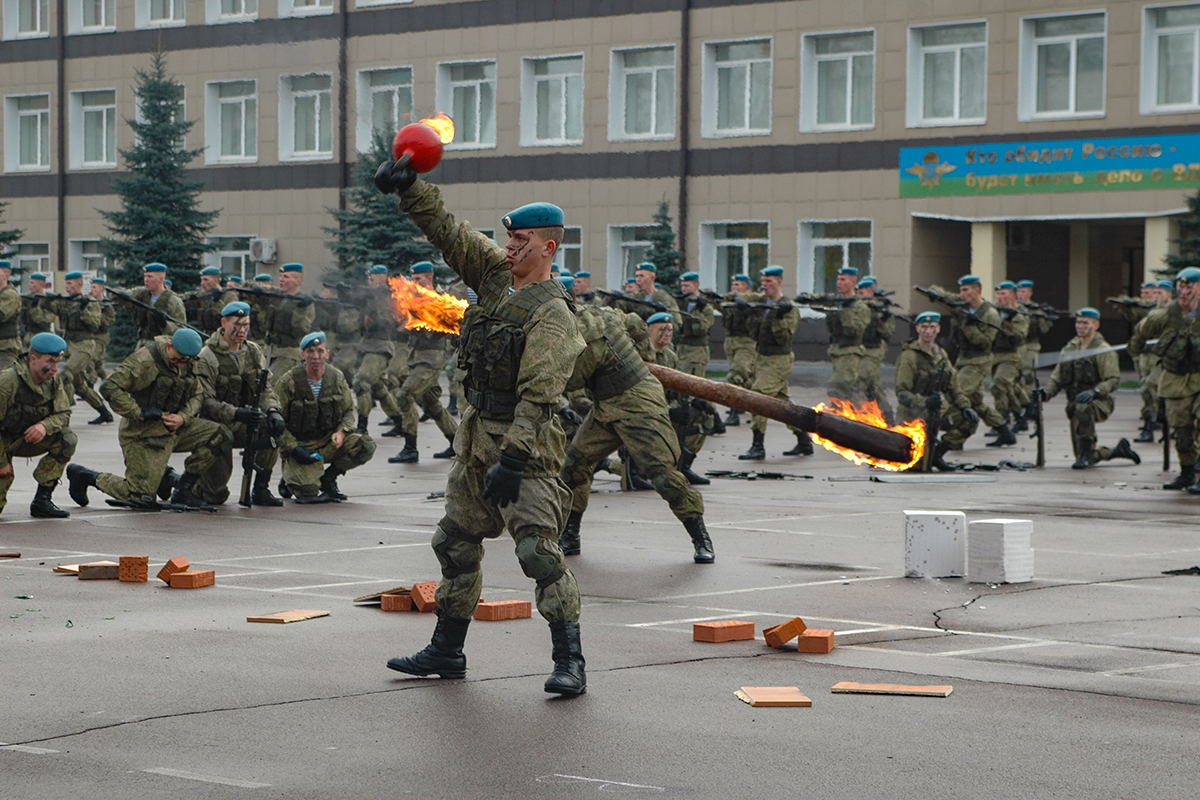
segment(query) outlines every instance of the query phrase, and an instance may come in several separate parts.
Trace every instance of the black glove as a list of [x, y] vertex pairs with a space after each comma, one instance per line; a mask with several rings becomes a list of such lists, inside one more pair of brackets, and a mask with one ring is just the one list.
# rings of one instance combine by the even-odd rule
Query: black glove
[[510, 503], [519, 500], [520, 485], [528, 461], [528, 457], [519, 457], [502, 453], [498, 462], [488, 469], [485, 479], [485, 485], [482, 498], [493, 502], [501, 508], [505, 508]]
[[398, 161], [384, 161], [378, 168], [374, 178], [375, 184], [380, 191], [385, 194], [397, 193], [402, 194], [413, 185], [418, 176], [416, 170], [409, 166], [410, 155], [405, 155]]
[[707, 400], [699, 398], [693, 398], [690, 403], [693, 408], [703, 413], [716, 416], [717, 413], [715, 407]]
[[1010, 321], [1017, 315], [1018, 311], [1015, 309], [1007, 307], [999, 307], [998, 311], [1002, 321]]
[[261, 410], [253, 407], [242, 407], [236, 409], [234, 415], [234, 422], [243, 423], [249, 425], [259, 425], [265, 420], [266, 416]]
[[698, 296], [692, 300], [695, 310], [701, 311], [707, 306], [708, 300], [703, 296]]
[[937, 412], [942, 407], [942, 398], [939, 393], [935, 393], [928, 396], [925, 402], [926, 408], [931, 412]]
[[691, 421], [691, 410], [687, 407], [676, 407], [669, 408], [668, 414], [673, 425], [680, 427], [688, 426]]
[[302, 446], [296, 446], [292, 452], [291, 457], [298, 463], [302, 465], [309, 465], [317, 463], [324, 460], [320, 453]]
[[980, 418], [977, 412], [972, 407], [964, 407], [961, 411], [963, 417], [967, 419], [972, 424], [976, 425], [980, 423]]
[[1045, 388], [1039, 387], [1033, 391], [1034, 398], [1040, 403], [1044, 403], [1050, 398]]
[[224, 290], [218, 287], [214, 288], [207, 293], [211, 301], [215, 302], [221, 298], [224, 293]]
[[930, 301], [937, 302], [943, 297], [940, 293], [933, 289], [927, 289], [924, 293]]
[[1076, 395], [1075, 400], [1076, 404], [1089, 404], [1098, 397], [1100, 393], [1094, 389], [1088, 389], [1090, 390], [1085, 390]]
[[271, 437], [276, 437], [282, 436], [286, 429], [285, 422], [281, 414], [278, 410], [272, 410], [267, 413], [266, 422], [268, 431]]
[[163, 415], [162, 411], [156, 407], [150, 407], [143, 410], [140, 416], [141, 419], [145, 421], [160, 421]]
[[305, 308], [311, 305], [314, 301], [312, 297], [305, 295], [296, 295], [295, 301], [300, 308]]
[[578, 426], [583, 423], [583, 418], [575, 411], [572, 408], [564, 406], [558, 412], [560, 419], [565, 423], [572, 425]]
[[776, 306], [776, 314], [778, 318], [783, 318], [792, 310], [793, 306], [791, 303], [786, 300], [781, 300]]
[[738, 306], [744, 307], [749, 305], [748, 301], [740, 294], [736, 294], [733, 299], [734, 304]]

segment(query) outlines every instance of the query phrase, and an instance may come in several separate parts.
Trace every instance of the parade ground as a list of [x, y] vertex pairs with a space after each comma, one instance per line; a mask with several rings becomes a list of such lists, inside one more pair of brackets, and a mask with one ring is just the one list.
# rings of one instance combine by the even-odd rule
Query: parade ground
[[[1076, 472], [1060, 397], [1047, 405], [1047, 467], [972, 471], [899, 481], [820, 449], [808, 459], [780, 456], [795, 440], [778, 422], [767, 429], [765, 462], [738, 461], [751, 442], [748, 421], [707, 442], [693, 469], [784, 473], [774, 478], [717, 477], [702, 490], [717, 563], [696, 566], [687, 534], [654, 492], [620, 493], [617, 478], [600, 473], [582, 527], [582, 554], [569, 559], [583, 594], [582, 638], [588, 677], [587, 695], [562, 700], [541, 690], [551, 668], [549, 631], [541, 618], [473, 622], [466, 643], [468, 677], [458, 681], [411, 678], [384, 668], [389, 657], [414, 653], [428, 642], [435, 616], [353, 603], [361, 595], [439, 578], [430, 544], [450, 463], [431, 458], [445, 443], [431, 422], [421, 425], [419, 464], [388, 464], [403, 440], [381, 438], [375, 460], [339, 480], [349, 503], [245, 510], [232, 502], [215, 513], [144, 513], [110, 508], [93, 488], [89, 508], [77, 508], [61, 485], [53, 499], [72, 514], [66, 521], [31, 520], [32, 464], [22, 459], [0, 523], [0, 550], [21, 553], [2, 560], [0, 775], [4, 796], [23, 799], [192, 797], [369, 800], [383, 798], [600, 800], [613, 794], [673, 798], [1179, 798], [1192, 796], [1200, 700], [1200, 575], [1163, 575], [1200, 564], [1199, 498], [1159, 488], [1177, 472], [1163, 473], [1161, 444], [1136, 444], [1142, 464], [1114, 461]], [[1033, 521], [1034, 581], [1009, 585], [904, 576], [904, 510], [962, 511], [969, 521], [999, 518]], [[533, 600], [507, 536], [486, 545], [484, 599]], [[121, 472], [116, 426], [87, 427], [90, 408], [75, 406], [79, 464]], [[812, 655], [764, 644], [762, 629], [798, 616], [810, 627], [837, 631], [834, 651]], [[149, 555], [150, 582], [83, 581], [53, 568], [126, 555]], [[1033, 463], [1036, 443], [1025, 434], [1016, 448], [987, 448], [981, 431], [947, 460], [977, 465]], [[947, 697], [833, 694], [841, 681], [953, 686]], [[754, 708], [734, 696], [741, 687], [797, 686], [812, 707]], [[754, 623], [756, 640], [715, 644], [692, 641], [694, 622], [738, 619]], [[170, 589], [154, 575], [172, 556], [216, 573], [215, 587]], [[1100, 445], [1137, 435], [1139, 396], [1123, 390], [1111, 421], [1099, 426]], [[289, 624], [251, 624], [246, 617], [293, 609], [329, 611], [327, 616]], [[822, 391], [800, 382], [793, 399], [815, 404]]]

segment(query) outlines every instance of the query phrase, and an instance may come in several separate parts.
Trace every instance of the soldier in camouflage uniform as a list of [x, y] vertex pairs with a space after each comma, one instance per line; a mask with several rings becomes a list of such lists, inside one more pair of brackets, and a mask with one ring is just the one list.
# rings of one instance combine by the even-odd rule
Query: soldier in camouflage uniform
[[366, 434], [368, 416], [376, 400], [385, 414], [399, 425], [404, 412], [388, 382], [387, 367], [394, 354], [394, 345], [390, 337], [398, 324], [389, 303], [388, 270], [384, 265], [373, 265], [367, 273], [367, 291], [357, 294], [358, 304], [363, 312], [362, 335], [356, 347], [362, 358], [354, 375], [352, 387], [356, 395], [357, 419], [357, 433]]
[[28, 294], [23, 299], [23, 304], [21, 314], [21, 327], [23, 334], [23, 346], [27, 349], [33, 336], [43, 332], [51, 332], [57, 320], [47, 308], [42, 307], [35, 299], [46, 294], [47, 275], [41, 273], [33, 273], [29, 276], [28, 285]]
[[[715, 408], [709, 401], [666, 390], [668, 411], [681, 451], [678, 467], [690, 485], [709, 485], [712, 481], [692, 471], [692, 466], [708, 435], [713, 432], [715, 422], [720, 421]], [[673, 333], [673, 323], [669, 314], [661, 312], [650, 317], [647, 321], [654, 362], [672, 369], [679, 369], [679, 358], [672, 345]]]
[[120, 294], [112, 295], [128, 312], [138, 330], [138, 347], [145, 347], [159, 335], [170, 336], [181, 327], [178, 323], [186, 320], [186, 310], [180, 297], [165, 285], [167, 266], [161, 263], [155, 262], [143, 266], [143, 286], [132, 289], [129, 294], [134, 300], [153, 307], [156, 311], [151, 311], [141, 306], [124, 301]]
[[859, 387], [865, 400], [876, 402], [885, 420], [892, 425], [895, 419], [894, 413], [883, 389], [881, 378], [882, 362], [886, 354], [888, 343], [895, 332], [896, 323], [887, 305], [883, 304], [881, 299], [878, 307], [871, 304], [876, 295], [877, 280], [872, 276], [866, 276], [856, 284], [856, 292], [868, 304], [871, 320], [863, 335], [864, 354], [860, 363], [859, 376]]
[[589, 271], [581, 270], [575, 273], [574, 278], [575, 280], [572, 292], [577, 306], [588, 305], [594, 305], [598, 303], [597, 296], [591, 286], [591, 274]]
[[675, 322], [679, 323], [678, 306], [673, 297], [666, 291], [656, 286], [657, 268], [653, 263], [644, 262], [637, 265], [632, 288], [627, 281], [625, 289], [626, 295], [637, 300], [644, 301], [639, 303], [627, 302], [619, 298], [604, 296], [604, 305], [618, 308], [628, 313], [634, 313], [645, 319], [655, 313], [665, 311], [671, 312]]
[[20, 324], [24, 302], [21, 296], [9, 282], [11, 275], [11, 262], [7, 260], [0, 260], [0, 371], [15, 363], [22, 351], [22, 344], [20, 332]]
[[[1032, 399], [1032, 392], [1035, 387], [1035, 371], [1041, 350], [1041, 340], [1051, 329], [1055, 321], [1050, 315], [1039, 312], [1040, 316], [1030, 316], [1029, 329], [1024, 341], [1018, 348], [1018, 353], [1021, 369], [1020, 383], [1023, 394]], [[1030, 280], [1022, 280], [1017, 283], [1017, 298], [1019, 306], [1030, 311], [1038, 312], [1038, 305], [1033, 302], [1034, 281]], [[1030, 422], [1036, 419], [1036, 404], [1030, 400], [1012, 428], [1014, 433], [1020, 433], [1028, 430]]]
[[[790, 402], [789, 382], [795, 359], [792, 340], [800, 319], [799, 310], [782, 296], [782, 267], [774, 265], [764, 269], [761, 273], [765, 309], [757, 308], [756, 337], [756, 373], [752, 390], [761, 394]], [[768, 418], [757, 414], [752, 416], [753, 443], [748, 451], [737, 457], [742, 460], [762, 460], [766, 457], [764, 444]], [[789, 425], [796, 438], [796, 446], [782, 454], [800, 456], [813, 455], [813, 445], [808, 433]], [[869, 317], [869, 313], [862, 301], [854, 300], [855, 304]]]
[[[254, 452], [254, 477], [250, 500], [252, 505], [278, 507], [284, 504], [270, 492], [271, 475], [278, 458], [278, 449], [271, 440], [283, 436], [285, 425], [269, 374], [255, 403], [255, 393], [267, 367], [265, 356], [260, 347], [247, 340], [251, 324], [251, 306], [243, 301], [232, 301], [221, 310], [220, 327], [208, 338], [193, 368], [204, 390], [200, 415], [227, 427], [232, 435], [232, 448], [251, 448]], [[229, 497], [228, 483], [234, 471], [233, 452], [224, 451], [196, 485], [195, 493], [206, 503], [222, 505]], [[258, 434], [253, 440], [250, 435], [252, 428]]]
[[866, 353], [863, 343], [863, 337], [871, 323], [871, 311], [865, 302], [857, 298], [856, 287], [858, 280], [858, 270], [853, 267], [843, 267], [838, 270], [836, 281], [837, 292], [843, 299], [840, 310], [826, 312], [826, 324], [829, 336], [828, 352], [831, 362], [832, 374], [828, 392], [829, 397], [858, 403], [864, 399], [860, 378], [861, 362]]
[[40, 300], [57, 318], [61, 335], [68, 343], [69, 353], [67, 362], [59, 369], [63, 380], [100, 415], [100, 419], [109, 421], [113, 419], [103, 400], [92, 386], [93, 365], [98, 358], [95, 335], [102, 323], [101, 304], [82, 292], [83, 272], [73, 271], [66, 274], [64, 280], [64, 294]]
[[[1016, 296], [1017, 285], [1010, 281], [1003, 281], [995, 287], [997, 299], [997, 310], [1003, 332], [996, 332], [992, 347], [992, 393], [995, 403], [995, 411], [1004, 419], [1006, 426], [1010, 419], [1018, 418], [1030, 399], [1023, 389], [1020, 382], [1021, 356], [1018, 352], [1028, 333], [1031, 317], [1020, 309]], [[1016, 443], [1010, 429], [1008, 437], [1000, 435], [986, 446], [993, 447]]]
[[695, 272], [685, 272], [680, 279], [681, 295], [679, 301], [682, 305], [682, 310], [690, 312], [691, 316], [682, 316], [678, 328], [678, 335], [674, 337], [680, 370], [689, 374], [705, 378], [707, 366], [711, 356], [709, 341], [709, 334], [715, 319], [714, 311], [706, 299], [699, 291], [699, 275]]
[[211, 334], [221, 327], [222, 309], [231, 302], [238, 300], [237, 293], [221, 288], [221, 272], [219, 267], [212, 266], [203, 268], [200, 272], [199, 285], [197, 290], [183, 297], [182, 301], [188, 313], [188, 320], [192, 325], [205, 334]]
[[277, 379], [301, 363], [300, 340], [311, 331], [316, 311], [313, 299], [300, 293], [304, 278], [304, 266], [298, 263], [289, 263], [281, 266], [279, 276], [279, 291], [296, 299], [266, 298], [268, 309], [265, 322], [267, 351], [271, 359], [270, 371]]
[[[1139, 377], [1140, 391], [1143, 402], [1141, 411], [1142, 429], [1134, 441], [1146, 443], [1154, 441], [1154, 432], [1160, 428], [1159, 409], [1160, 404], [1157, 392], [1157, 386], [1162, 374], [1161, 360], [1158, 354], [1148, 350], [1133, 359]], [[1139, 323], [1156, 307], [1164, 307], [1173, 298], [1173, 282], [1166, 278], [1167, 292], [1160, 292], [1158, 285], [1164, 281], [1145, 282], [1140, 289], [1140, 298], [1136, 299], [1125, 296], [1116, 299], [1124, 302], [1114, 304], [1118, 316], [1135, 326]], [[1160, 294], [1166, 294], [1165, 299], [1159, 300]]]
[[[316, 304], [317, 309], [313, 328], [327, 332], [327, 345], [332, 351], [330, 363], [345, 375], [352, 375], [357, 371], [360, 361], [359, 346], [362, 340], [365, 315], [359, 306], [356, 288], [345, 284], [339, 284], [332, 286], [322, 285], [322, 301]], [[335, 343], [330, 347], [329, 341]]]
[[[104, 277], [98, 276], [91, 279], [90, 296], [100, 304], [101, 312], [101, 323], [94, 336], [96, 357], [92, 363], [88, 378], [92, 385], [107, 379], [108, 375], [104, 365], [111, 334], [111, 328], [115, 320], [115, 303], [106, 300], [104, 291], [107, 281]], [[104, 412], [94, 419], [87, 421], [89, 425], [104, 424], [115, 421], [106, 407]]]
[[[199, 417], [203, 396], [202, 384], [191, 367], [204, 344], [199, 334], [188, 328], [179, 329], [171, 336], [159, 336], [127, 357], [99, 389], [121, 419], [119, 441], [125, 460], [126, 476], [92, 471], [74, 463], [67, 468], [70, 495], [80, 507], [88, 505], [87, 489], [93, 486], [117, 500], [152, 500], [155, 494], [174, 503], [207, 509], [206, 504], [192, 492], [199, 478], [230, 450], [231, 432], [223, 425]], [[188, 452], [184, 474], [173, 482], [166, 472], [172, 452]]]
[[[751, 281], [747, 274], [736, 274], [731, 280], [731, 291], [724, 296], [722, 306], [722, 317], [725, 334], [724, 347], [729, 368], [726, 381], [734, 385], [748, 389], [753, 385], [755, 372], [757, 327], [757, 315], [743, 306], [749, 303], [758, 302], [760, 298], [751, 294]], [[730, 407], [723, 423], [728, 426], [740, 425], [739, 411]], [[741, 303], [736, 302], [740, 297]]]
[[483, 541], [510, 532], [524, 573], [536, 582], [535, 599], [540, 614], [550, 623], [555, 668], [544, 690], [571, 697], [586, 692], [585, 660], [581, 649], [579, 588], [556, 542], [565, 522], [570, 493], [560, 477], [566, 442], [557, 409], [577, 356], [584, 348], [565, 288], [550, 277], [550, 268], [563, 235], [563, 211], [549, 203], [537, 203], [514, 210], [502, 220], [510, 235], [505, 249], [456, 218], [443, 206], [440, 189], [417, 178], [411, 167], [384, 162], [375, 178], [382, 191], [401, 191], [401, 205], [479, 299], [467, 309], [460, 330], [461, 363], [466, 371], [466, 408], [455, 442], [457, 458], [449, 470], [445, 513], [431, 542], [443, 570], [436, 594], [438, 621], [430, 645], [414, 656], [390, 659], [387, 667], [410, 674], [462, 678], [467, 671], [462, 646], [482, 588]]
[[70, 515], [52, 502], [52, 494], [76, 448], [77, 438], [69, 427], [72, 399], [68, 384], [55, 373], [68, 348], [66, 341], [52, 333], [40, 333], [33, 338], [28, 354], [0, 373], [0, 512], [6, 505], [8, 492], [14, 480], [13, 458], [42, 456], [33, 474], [38, 487], [30, 507], [31, 516], [38, 518], [64, 518]]
[[[463, 392], [463, 381], [465, 377], [465, 371], [458, 367], [458, 350], [459, 342], [457, 336], [449, 336], [446, 340], [447, 352], [448, 394], [449, 399], [446, 408], [449, 414], [457, 417], [460, 413], [460, 405], [466, 404]], [[471, 301], [470, 292], [462, 280], [457, 278], [446, 288], [446, 294], [461, 300]]]
[[283, 480], [280, 491], [286, 496], [294, 496], [298, 504], [338, 503], [349, 498], [339, 490], [337, 479], [348, 471], [370, 461], [376, 449], [374, 441], [367, 435], [356, 432], [354, 398], [348, 382], [340, 371], [327, 364], [329, 353], [325, 346], [326, 334], [318, 331], [307, 335], [299, 342], [304, 361], [276, 379], [276, 396], [286, 427], [279, 441]]

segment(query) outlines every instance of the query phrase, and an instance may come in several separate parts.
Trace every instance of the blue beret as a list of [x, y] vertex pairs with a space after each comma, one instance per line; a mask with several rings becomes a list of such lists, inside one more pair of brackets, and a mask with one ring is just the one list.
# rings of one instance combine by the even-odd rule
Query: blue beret
[[38, 280], [45, 281], [48, 279], [46, 274], [38, 272], [34, 272], [28, 277], [32, 280]]
[[0, 269], [6, 269], [11, 270], [12, 266], [10, 261], [6, 260], [0, 260]]
[[221, 317], [232, 316], [244, 317], [251, 313], [251, 308], [248, 303], [241, 301], [233, 301], [224, 306], [221, 312]]
[[267, 273], [261, 273], [254, 276], [254, 281], [259, 282], [271, 282], [274, 277]]
[[238, 276], [229, 276], [226, 280], [233, 283], [237, 284], [238, 283], [242, 283], [242, 278]]
[[877, 284], [877, 279], [873, 276], [866, 276], [856, 283], [856, 288], [875, 287]]
[[304, 267], [301, 263], [292, 262], [281, 265], [279, 269], [280, 273], [287, 272], [295, 272], [304, 273]]
[[164, 284], [168, 287], [172, 287], [173, 285], [173, 280], [169, 279], [164, 279]]
[[387, 274], [389, 269], [385, 266], [380, 264], [377, 264], [370, 267], [367, 274]]
[[412, 265], [411, 270], [412, 274], [424, 274], [433, 272], [433, 264], [428, 261], [423, 261]]
[[557, 263], [552, 263], [551, 268], [551, 275], [557, 275], [561, 273], [561, 269]]
[[554, 279], [558, 281], [569, 291], [573, 289], [575, 281], [574, 277], [567, 275], [559, 275]]
[[167, 269], [166, 265], [159, 262], [153, 262], [145, 265], [143, 268], [143, 272], [156, 272], [165, 273]]
[[219, 276], [221, 273], [221, 268], [214, 266], [204, 267], [200, 272], [200, 276], [210, 276], [214, 275]]
[[172, 337], [171, 343], [174, 348], [179, 354], [189, 358], [194, 358], [198, 356], [203, 346], [203, 341], [200, 335], [196, 331], [189, 328], [181, 328], [174, 333]]
[[106, 285], [107, 281], [105, 277], [101, 276], [97, 276], [91, 279], [91, 283], [97, 284]]
[[658, 312], [650, 316], [646, 321], [649, 324], [668, 322], [673, 322], [673, 317], [668, 312]]
[[316, 331], [308, 334], [302, 338], [299, 345], [301, 350], [305, 350], [312, 346], [326, 343], [326, 334], [322, 331]]
[[656, 273], [657, 269], [656, 265], [651, 262], [643, 262], [636, 265], [636, 270], [644, 270]]
[[838, 275], [842, 275], [857, 276], [858, 272], [857, 268], [851, 267], [843, 267], [838, 270]]
[[961, 277], [958, 281], [958, 286], [973, 285], [982, 285], [979, 276], [973, 275], [966, 275]]
[[1200, 281], [1200, 268], [1194, 267], [1189, 267], [1180, 271], [1176, 276], [1175, 281], [1185, 281], [1190, 283]]
[[60, 355], [66, 352], [68, 348], [66, 341], [61, 337], [55, 334], [47, 332], [43, 332], [33, 336], [30, 343], [30, 350], [43, 354]]
[[[1174, 282], [1170, 279], [1160, 279], [1153, 284], [1159, 288], [1165, 289], [1169, 291], [1174, 291]], [[1193, 267], [1188, 269], [1194, 269]]]
[[78, 279], [82, 280], [84, 276], [82, 271], [72, 271], [65, 274], [64, 279], [67, 280], [73, 280]]
[[502, 222], [506, 230], [560, 226], [564, 226], [564, 213], [562, 209], [554, 204], [543, 202], [536, 202], [519, 207], [503, 217]]
[[560, 275], [566, 277], [572, 277], [572, 273], [568, 270], [564, 268], [560, 270]]
[[736, 281], [742, 281], [747, 283], [751, 283], [751, 279], [748, 274], [740, 273], [732, 276], [731, 280]]
[[693, 271], [683, 273], [680, 277], [680, 281], [694, 281], [698, 282], [700, 278], [698, 273]]
[[631, 277], [632, 278], [627, 278], [625, 282], [625, 285], [636, 285], [636, 279]]
[[581, 270], [575, 273], [575, 278], [589, 278], [590, 280], [591, 275], [589, 271]]
[[1141, 284], [1141, 288], [1153, 288], [1158, 286], [1158, 281], [1148, 281]]
[[1075, 312], [1075, 317], [1083, 317], [1098, 320], [1100, 319], [1100, 312], [1096, 309], [1092, 307], [1084, 307]]
[[772, 265], [765, 268], [760, 272], [760, 276], [767, 276], [782, 277], [784, 273], [783, 267], [776, 265]]
[[1003, 281], [995, 286], [995, 290], [1010, 290], [1015, 292], [1018, 286], [1014, 283], [1006, 280], [1007, 281]]
[[656, 281], [653, 286], [657, 289], [661, 289], [662, 287], [661, 283], [660, 283]]
[[1026, 279], [1020, 281], [1016, 284], [1018, 288], [1033, 288], [1035, 283], [1031, 280]]
[[941, 315], [939, 312], [927, 311], [918, 315], [915, 319], [915, 323], [940, 323]]

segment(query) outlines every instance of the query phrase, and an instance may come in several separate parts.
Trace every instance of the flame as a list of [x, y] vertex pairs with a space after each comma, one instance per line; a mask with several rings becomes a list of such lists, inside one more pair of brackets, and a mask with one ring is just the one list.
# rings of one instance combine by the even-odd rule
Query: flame
[[901, 433], [912, 441], [912, 458], [906, 463], [888, 461], [869, 456], [838, 445], [815, 434], [811, 434], [811, 438], [824, 448], [840, 455], [858, 465], [866, 464], [890, 471], [904, 471], [920, 463], [924, 455], [926, 444], [926, 428], [920, 420], [888, 427], [876, 401], [870, 401], [862, 405], [856, 405], [849, 401], [831, 398], [832, 407], [823, 402], [814, 407], [816, 411], [848, 418], [879, 428]]
[[448, 144], [453, 140], [455, 133], [455, 127], [452, 119], [443, 112], [439, 112], [435, 117], [422, 119], [419, 122], [428, 126], [437, 131], [441, 140], [442, 144]]
[[430, 331], [455, 334], [459, 333], [460, 324], [468, 304], [467, 299], [461, 299], [429, 289], [403, 276], [393, 276], [388, 281], [391, 291], [391, 305], [399, 321], [403, 321], [405, 329]]

